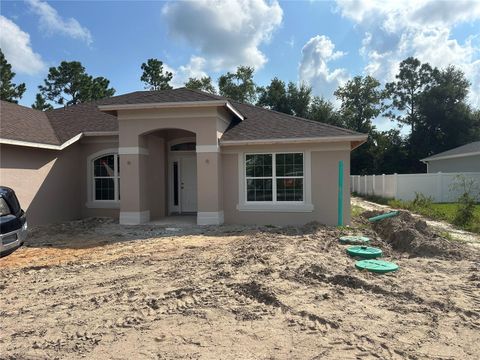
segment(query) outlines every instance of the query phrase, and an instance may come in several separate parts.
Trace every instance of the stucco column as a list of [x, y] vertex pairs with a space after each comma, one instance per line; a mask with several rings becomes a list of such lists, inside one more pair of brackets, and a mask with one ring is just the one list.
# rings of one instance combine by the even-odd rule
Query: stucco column
[[120, 158], [120, 215], [119, 220], [120, 224], [131, 225], [143, 224], [149, 222], [150, 218], [150, 212], [148, 208], [147, 193], [147, 166], [148, 150], [139, 143], [135, 146], [122, 146], [122, 142], [120, 138], [119, 154]]
[[221, 172], [221, 157], [218, 145], [197, 145], [197, 205], [198, 209], [197, 216], [197, 225], [216, 225], [223, 224], [224, 220], [223, 205], [223, 186]]

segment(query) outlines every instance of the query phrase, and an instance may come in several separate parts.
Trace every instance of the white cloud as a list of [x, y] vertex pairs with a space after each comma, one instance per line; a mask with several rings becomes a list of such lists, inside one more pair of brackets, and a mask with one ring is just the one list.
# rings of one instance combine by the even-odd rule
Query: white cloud
[[41, 28], [49, 34], [61, 33], [75, 39], [83, 41], [89, 45], [93, 42], [92, 37], [90, 32], [87, 28], [82, 26], [75, 18], [63, 19], [54, 8], [47, 3], [39, 0], [28, 0], [31, 9], [39, 16]]
[[200, 0], [195, 1], [175, 2], [166, 4], [163, 8], [163, 15], [169, 26], [172, 36], [186, 41], [195, 48], [203, 58], [207, 61], [206, 65], [214, 71], [231, 70], [240, 65], [248, 65], [259, 69], [269, 60], [259, 48], [260, 45], [268, 42], [274, 32], [282, 22], [283, 12], [277, 1], [267, 2], [263, 0], [236, 0], [222, 1]]
[[23, 31], [12, 21], [0, 15], [0, 46], [8, 62], [11, 64], [14, 71], [20, 73], [31, 75], [36, 74], [45, 69], [46, 66], [39, 54], [34, 52], [31, 46], [29, 34]]
[[355, 1], [337, 0], [338, 8], [343, 16], [352, 19], [365, 34], [360, 52], [367, 62], [365, 72], [374, 76], [384, 82], [392, 80], [397, 72], [400, 61], [410, 56], [416, 57], [423, 62], [429, 62], [432, 66], [443, 67], [453, 65], [464, 71], [466, 76], [472, 84], [470, 91], [470, 103], [480, 107], [480, 47], [474, 43], [479, 37], [470, 37], [465, 41], [461, 42], [453, 37], [452, 32], [453, 27], [463, 22], [472, 22], [480, 20], [480, 2], [467, 0], [451, 1], [418, 0], [400, 1], [359, 0]]
[[348, 79], [348, 71], [343, 68], [329, 69], [329, 63], [344, 56], [346, 53], [339, 51], [335, 51], [335, 45], [327, 36], [321, 35], [317, 35], [309, 40], [302, 49], [302, 55], [299, 67], [299, 75], [300, 81], [308, 84], [312, 87], [314, 95], [320, 95], [333, 100], [333, 92]]
[[166, 71], [172, 72], [173, 76], [172, 80], [170, 83], [174, 88], [183, 87], [185, 83], [190, 77], [199, 78], [209, 75], [205, 71], [206, 61], [203, 57], [193, 56], [192, 55], [187, 65], [182, 65], [175, 69], [166, 64], [163, 65]]

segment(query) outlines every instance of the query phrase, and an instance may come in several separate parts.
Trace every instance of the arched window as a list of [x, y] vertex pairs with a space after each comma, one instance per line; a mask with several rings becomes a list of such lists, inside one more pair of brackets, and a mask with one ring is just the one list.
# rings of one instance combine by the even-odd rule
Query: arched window
[[183, 143], [179, 143], [172, 145], [171, 144], [170, 151], [195, 151], [196, 149], [196, 143], [194, 142], [181, 142]]
[[118, 154], [106, 154], [93, 160], [93, 201], [118, 201], [120, 198], [119, 186], [120, 182], [120, 176], [119, 159]]

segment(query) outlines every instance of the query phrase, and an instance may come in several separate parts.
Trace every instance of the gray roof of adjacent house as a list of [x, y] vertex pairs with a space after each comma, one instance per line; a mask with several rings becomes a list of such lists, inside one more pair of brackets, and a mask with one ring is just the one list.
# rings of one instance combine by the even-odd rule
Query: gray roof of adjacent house
[[247, 141], [292, 139], [300, 140], [321, 138], [352, 137], [362, 141], [366, 135], [346, 129], [238, 102], [232, 101], [226, 98], [196, 90], [183, 88], [169, 90], [155, 91], [138, 91], [92, 102], [74, 105], [44, 112], [9, 103], [2, 101], [0, 105], [0, 138], [22, 142], [27, 142], [54, 145], [61, 145], [75, 137], [89, 132], [100, 133], [109, 133], [118, 131], [118, 123], [112, 111], [99, 111], [99, 105], [103, 110], [126, 106], [137, 105], [142, 106], [147, 105], [181, 103], [197, 103], [225, 105], [241, 119], [234, 120], [221, 139], [222, 143], [242, 142]]
[[446, 159], [453, 158], [463, 157], [476, 155], [480, 155], [480, 141], [476, 141], [444, 152], [439, 153], [423, 159], [421, 159], [422, 162], [426, 162]]

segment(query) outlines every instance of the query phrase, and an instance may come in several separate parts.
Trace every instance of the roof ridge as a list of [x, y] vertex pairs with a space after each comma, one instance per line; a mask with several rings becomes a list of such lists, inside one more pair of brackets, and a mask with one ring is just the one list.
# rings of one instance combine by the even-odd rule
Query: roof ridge
[[237, 101], [233, 101], [233, 102], [255, 108], [267, 111], [292, 118], [298, 120], [308, 122], [314, 124], [321, 125], [327, 127], [344, 131], [349, 132], [355, 134], [363, 134], [359, 132], [349, 129], [329, 124], [322, 122], [293, 115], [274, 110], [255, 105], [246, 103], [244, 103]]
[[184, 89], [190, 91], [207, 96], [213, 99], [218, 100], [229, 100], [228, 98], [218, 95], [210, 93], [197, 89], [193, 89], [183, 86], [172, 90], [182, 90]]

